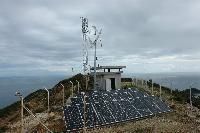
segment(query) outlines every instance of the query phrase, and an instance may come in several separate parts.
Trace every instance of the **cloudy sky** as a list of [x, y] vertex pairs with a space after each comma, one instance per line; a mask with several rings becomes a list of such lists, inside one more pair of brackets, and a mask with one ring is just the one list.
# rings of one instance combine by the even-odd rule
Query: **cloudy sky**
[[[127, 65], [126, 73], [144, 73], [167, 72], [200, 72], [200, 14], [200, 0], [108, 0], [48, 0], [0, 0], [0, 76], [51, 74], [70, 74], [72, 66], [76, 72], [81, 72], [82, 68], [82, 51], [81, 16], [89, 18], [89, 26], [95, 25], [103, 30], [101, 38], [103, 43], [103, 47], [98, 46], [98, 63], [101, 65]], [[93, 55], [91, 48], [90, 55]], [[92, 63], [92, 57], [89, 62]]]

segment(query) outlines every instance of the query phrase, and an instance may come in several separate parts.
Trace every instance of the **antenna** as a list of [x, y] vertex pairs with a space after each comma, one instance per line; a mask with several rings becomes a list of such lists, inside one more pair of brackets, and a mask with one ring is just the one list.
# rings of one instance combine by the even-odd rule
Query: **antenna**
[[88, 69], [87, 67], [88, 63], [88, 55], [87, 40], [87, 33], [89, 32], [88, 27], [88, 19], [83, 17], [80, 17], [82, 22], [82, 27], [83, 41], [84, 41], [83, 44], [83, 71], [85, 74]]
[[80, 17], [82, 21], [82, 30], [83, 36], [83, 40], [86, 41], [87, 37], [86, 39], [86, 34], [89, 32], [88, 27], [88, 19], [83, 17]]
[[[100, 29], [99, 33], [97, 29], [96, 26], [91, 26], [93, 27], [95, 31], [94, 35], [96, 35], [96, 37], [94, 41], [92, 42], [90, 38], [89, 38], [91, 46], [92, 48], [94, 45], [94, 90], [96, 90], [96, 59], [97, 61], [96, 52], [96, 48], [98, 40], [101, 34], [102, 29]], [[98, 34], [96, 33], [98, 32]]]
[[88, 69], [88, 50], [87, 45], [89, 41], [91, 49], [93, 46], [94, 48], [94, 90], [96, 90], [96, 61], [97, 59], [96, 54], [96, 50], [98, 39], [101, 44], [101, 48], [102, 46], [102, 44], [100, 38], [99, 40], [102, 30], [103, 29], [100, 29], [99, 33], [96, 27], [97, 26], [92, 26], [92, 27], [94, 30], [94, 34], [92, 34], [96, 37], [95, 38], [94, 40], [90, 40], [92, 39], [88, 36], [88, 32], [89, 34], [90, 32], [88, 28], [88, 19], [83, 17], [81, 17], [82, 22], [82, 26], [83, 42], [84, 40], [83, 45], [83, 70], [85, 74]]

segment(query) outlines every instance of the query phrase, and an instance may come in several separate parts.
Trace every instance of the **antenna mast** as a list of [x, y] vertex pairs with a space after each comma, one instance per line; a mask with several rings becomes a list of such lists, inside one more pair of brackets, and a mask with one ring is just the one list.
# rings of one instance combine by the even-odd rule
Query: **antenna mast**
[[[98, 40], [102, 41], [99, 39], [101, 34], [102, 29], [100, 29], [99, 33], [96, 27], [97, 26], [92, 26], [92, 27], [94, 30], [94, 34], [92, 34], [96, 37], [95, 38], [93, 42], [90, 37], [86, 34], [90, 33], [88, 29], [88, 19], [83, 17], [81, 17], [82, 23], [82, 29], [83, 37], [84, 45], [83, 43], [84, 49], [83, 48], [84, 56], [83, 54], [84, 58], [83, 61], [84, 73], [89, 69], [87, 68], [88, 62], [88, 56], [87, 43], [89, 40], [89, 42], [91, 46], [91, 49], [94, 45], [94, 90], [96, 90], [96, 59], [97, 61], [96, 53], [96, 49]], [[88, 37], [88, 41], [87, 40]], [[102, 47], [102, 44], [101, 45]]]
[[[97, 90], [96, 85], [96, 61], [97, 59], [96, 54], [96, 50], [97, 42], [101, 34], [101, 30], [102, 31], [101, 29], [93, 42], [91, 40], [90, 42], [93, 47], [94, 45], [94, 90]], [[93, 26], [93, 27], [95, 31], [94, 35], [96, 35], [97, 31], [98, 32], [95, 26]], [[90, 38], [89, 39], [90, 41]]]
[[83, 71], [85, 75], [87, 73], [85, 72], [89, 69], [87, 68], [88, 62], [88, 56], [87, 41], [87, 33], [89, 32], [88, 27], [88, 19], [86, 18], [81, 17], [82, 24], [82, 28], [83, 40], [84, 41], [83, 44]]

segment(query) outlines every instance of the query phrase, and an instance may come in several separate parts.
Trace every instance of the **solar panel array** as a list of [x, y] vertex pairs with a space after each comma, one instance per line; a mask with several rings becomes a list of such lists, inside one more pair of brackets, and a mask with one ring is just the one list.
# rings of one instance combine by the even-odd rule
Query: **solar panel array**
[[[72, 131], [79, 130], [83, 129], [85, 122], [85, 127], [88, 128], [92, 128], [121, 122], [143, 118], [160, 113], [168, 112], [171, 111], [169, 107], [161, 100], [157, 97], [152, 96], [145, 93], [141, 92], [136, 89], [132, 89], [128, 88], [130, 89], [126, 89], [107, 91], [94, 91], [86, 93], [87, 94], [81, 93], [79, 94], [75, 97], [71, 98], [71, 105], [64, 107], [64, 118], [66, 126], [67, 131]], [[84, 95], [86, 96], [85, 101], [86, 101], [84, 106]]]

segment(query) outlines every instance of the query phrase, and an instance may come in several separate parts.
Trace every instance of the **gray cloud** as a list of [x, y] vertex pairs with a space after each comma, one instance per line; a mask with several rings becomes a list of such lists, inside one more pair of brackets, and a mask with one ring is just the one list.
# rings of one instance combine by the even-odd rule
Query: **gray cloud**
[[[108, 1], [104, 0], [100, 1], [86, 0], [88, 1], [68, 1], [62, 0], [58, 1], [38, 0], [23, 0], [19, 1], [3, 0], [0, 3], [0, 61], [1, 75], [9, 75], [32, 74], [38, 71], [46, 73], [69, 73], [72, 66], [80, 73], [82, 65], [82, 50], [81, 27], [80, 16], [88, 17], [90, 25], [95, 25], [103, 29], [102, 39], [103, 43], [103, 48], [98, 47], [98, 63], [105, 65], [127, 65], [126, 72], [163, 72], [186, 71], [199, 71], [200, 60], [200, 45], [198, 45], [200, 32], [200, 18], [198, 14], [200, 10], [200, 2], [197, 0], [190, 1], [184, 0], [172, 0], [166, 1], [154, 0], [150, 1], [146, 0]], [[92, 55], [92, 49], [89, 54]], [[91, 56], [90, 64], [93, 58]]]

